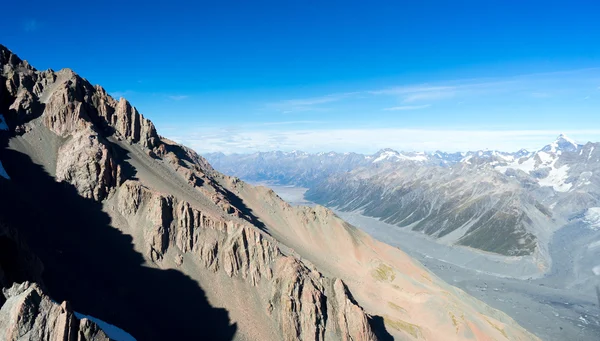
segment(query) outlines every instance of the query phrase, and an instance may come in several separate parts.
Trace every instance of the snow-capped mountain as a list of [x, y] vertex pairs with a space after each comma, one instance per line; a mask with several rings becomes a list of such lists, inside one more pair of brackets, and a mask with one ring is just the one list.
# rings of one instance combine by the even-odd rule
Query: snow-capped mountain
[[577, 151], [580, 146], [576, 142], [565, 135], [561, 133], [556, 140], [550, 144], [541, 149], [542, 152], [559, 154], [559, 155], [563, 152], [572, 152]]
[[449, 153], [438, 151], [432, 153], [414, 152], [401, 152], [391, 149], [383, 149], [372, 155], [329, 153], [316, 154], [272, 152], [247, 155], [206, 155], [216, 168], [250, 180], [268, 180], [308, 187], [307, 199], [328, 206], [350, 211], [357, 210], [386, 222], [425, 233], [445, 243], [464, 245], [506, 255], [535, 255], [543, 260], [547, 250], [547, 244], [552, 233], [566, 221], [591, 208], [600, 207], [600, 143], [579, 144], [562, 133], [552, 142], [537, 151], [520, 150], [515, 153], [489, 150]]
[[366, 157], [369, 159], [373, 159], [372, 163], [387, 161], [395, 162], [393, 161], [408, 161], [425, 162], [429, 160], [428, 156], [423, 152], [417, 152], [403, 153], [396, 151], [392, 149], [387, 148], [381, 150], [372, 156]]

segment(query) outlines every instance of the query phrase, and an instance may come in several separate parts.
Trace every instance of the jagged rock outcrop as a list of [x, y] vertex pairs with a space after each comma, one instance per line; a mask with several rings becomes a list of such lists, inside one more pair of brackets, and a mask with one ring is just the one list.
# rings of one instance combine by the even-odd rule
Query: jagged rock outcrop
[[281, 327], [284, 340], [324, 340], [327, 318], [327, 303], [323, 286], [320, 282], [320, 275], [317, 271], [312, 272], [302, 265], [295, 259], [287, 258], [281, 260], [277, 267], [277, 273], [269, 307], [279, 307], [272, 312]]
[[154, 192], [135, 181], [126, 181], [118, 192], [118, 207], [122, 215], [132, 223], [146, 217], [151, 223], [144, 236], [147, 256], [157, 262], [162, 261], [169, 248], [177, 254], [186, 253], [193, 255], [201, 265], [214, 272], [223, 271], [230, 277], [240, 278], [263, 291], [271, 293], [266, 310], [278, 325], [284, 340], [376, 340], [363, 309], [349, 298], [347, 289], [341, 280], [323, 277], [317, 270], [311, 269], [293, 257], [284, 255], [271, 237], [264, 235], [251, 226], [223, 220], [204, 213], [194, 208], [187, 202]]
[[333, 292], [330, 296], [332, 300], [335, 300], [335, 304], [331, 304], [335, 307], [332, 317], [337, 318], [336, 328], [340, 330], [338, 334], [342, 336], [342, 340], [369, 340], [376, 339], [362, 308], [351, 297], [348, 289], [341, 279], [336, 279], [331, 286]]
[[194, 208], [187, 202], [152, 191], [136, 181], [128, 181], [119, 189], [117, 199], [119, 211], [132, 225], [147, 218], [148, 223], [144, 234], [147, 256], [154, 261], [160, 261], [169, 247], [175, 247], [179, 253], [192, 253], [205, 267], [214, 271], [223, 270], [230, 276], [241, 276], [255, 286], [262, 277], [270, 279], [272, 275], [271, 264], [276, 257], [280, 256], [280, 252], [274, 243], [254, 228], [237, 222], [220, 219]]
[[[325, 276], [314, 264], [293, 248], [299, 246], [270, 232], [299, 229], [310, 223], [316, 240], [328, 230], [334, 214], [324, 209], [297, 211], [275, 197], [269, 211], [260, 211], [255, 202], [261, 202], [260, 191], [236, 179], [219, 174], [201, 157], [192, 151], [158, 136], [153, 125], [124, 99], [114, 100], [100, 86], [93, 86], [70, 70], [39, 72], [0, 45], [0, 58], [3, 82], [0, 86], [1, 105], [12, 134], [10, 147], [23, 154], [35, 156], [53, 179], [74, 187], [73, 196], [87, 198], [83, 204], [107, 215], [107, 226], [94, 226], [99, 229], [116, 229], [114, 237], [121, 237], [144, 256], [129, 261], [169, 274], [178, 273], [175, 268], [213, 291], [207, 294], [221, 306], [226, 306], [245, 329], [240, 329], [241, 338], [258, 334], [252, 339], [317, 340], [375, 340], [370, 317], [353, 298], [348, 287], [329, 270]], [[195, 321], [189, 321], [185, 326], [153, 326], [166, 335], [164, 328], [183, 328], [188, 336], [196, 330]], [[63, 322], [69, 335], [86, 323]], [[338, 237], [352, 240], [346, 225], [339, 225]], [[176, 314], [176, 308], [168, 311], [137, 312], [141, 314]], [[254, 197], [243, 198], [232, 191], [241, 188]], [[22, 319], [32, 314], [20, 308], [14, 314]], [[33, 288], [26, 297], [42, 296]], [[64, 321], [73, 321], [68, 313], [60, 313]], [[64, 257], [77, 257], [78, 248], [68, 248], [75, 253]], [[113, 293], [121, 295], [120, 285], [116, 284]], [[368, 272], [369, 260], [359, 268]], [[328, 252], [331, 259], [340, 258], [333, 252]], [[7, 301], [1, 309], [12, 309]], [[515, 328], [516, 335], [521, 335], [521, 329]], [[52, 317], [58, 314], [50, 307]], [[251, 326], [256, 320], [263, 324]], [[63, 250], [51, 250], [59, 255]], [[125, 296], [136, 296], [132, 291]]]
[[78, 341], [99, 341], [110, 340], [106, 335], [97, 325], [86, 318], [78, 320], [66, 301], [59, 305], [52, 301], [41, 289], [36, 283], [25, 282], [21, 284], [14, 284], [11, 288], [3, 289], [3, 293], [7, 300], [0, 309], [0, 340], [6, 340], [57, 341], [61, 340]]
[[121, 168], [106, 145], [100, 142], [101, 137], [92, 131], [87, 129], [75, 133], [60, 147], [57, 160], [56, 169], [56, 179], [59, 181], [65, 181], [75, 186], [80, 194], [85, 197], [100, 200], [106, 197], [111, 190], [121, 182]]

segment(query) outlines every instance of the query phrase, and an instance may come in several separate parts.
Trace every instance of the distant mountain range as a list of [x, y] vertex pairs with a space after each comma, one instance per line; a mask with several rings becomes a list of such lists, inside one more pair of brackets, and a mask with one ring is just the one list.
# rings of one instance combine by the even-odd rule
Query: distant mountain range
[[349, 153], [262, 152], [247, 155], [214, 153], [204, 155], [216, 169], [252, 181], [270, 181], [307, 187], [306, 199], [344, 211], [357, 211], [395, 225], [424, 233], [443, 243], [461, 245], [509, 256], [533, 255], [542, 267], [547, 265], [549, 239], [554, 231], [571, 219], [590, 220], [600, 203], [600, 143], [579, 144], [561, 133], [556, 140], [537, 151], [506, 152], [485, 150], [460, 153], [430, 152], [400, 152], [390, 149], [384, 149], [372, 155]]

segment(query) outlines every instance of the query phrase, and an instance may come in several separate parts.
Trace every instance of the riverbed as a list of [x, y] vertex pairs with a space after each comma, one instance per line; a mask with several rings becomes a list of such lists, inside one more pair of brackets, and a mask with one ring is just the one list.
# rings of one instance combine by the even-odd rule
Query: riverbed
[[[527, 257], [506, 257], [482, 252], [469, 248], [443, 245], [424, 235], [381, 222], [377, 219], [365, 216], [357, 212], [342, 212], [333, 208], [334, 212], [343, 219], [381, 241], [399, 248], [421, 262], [427, 268], [445, 281], [462, 289], [493, 307], [505, 312], [524, 327], [544, 340], [560, 341], [567, 340], [595, 341], [600, 340], [600, 311], [595, 291], [598, 276], [590, 275], [588, 267], [593, 266], [593, 262], [600, 259], [600, 231], [587, 230], [583, 227], [573, 224], [564, 227], [556, 233], [550, 246], [550, 250], [553, 261], [552, 269], [546, 273], [542, 273], [533, 260]], [[303, 198], [307, 188], [260, 183], [271, 188], [283, 199], [294, 205], [315, 205]]]

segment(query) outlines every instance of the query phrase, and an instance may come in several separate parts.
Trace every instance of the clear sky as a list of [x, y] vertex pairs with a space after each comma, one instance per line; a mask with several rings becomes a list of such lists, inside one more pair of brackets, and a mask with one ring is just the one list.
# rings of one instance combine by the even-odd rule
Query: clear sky
[[0, 6], [3, 13], [0, 23], [0, 42], [40, 69], [70, 67], [94, 84], [102, 84], [114, 97], [126, 97], [167, 136], [201, 151], [239, 152], [280, 149], [285, 150], [373, 152], [384, 147], [406, 150], [441, 150], [538, 148], [562, 132], [581, 142], [600, 139], [600, 5], [597, 1], [291, 1], [200, 1], [195, 4], [174, 0], [162, 2], [57, 1], [7, 1]]

